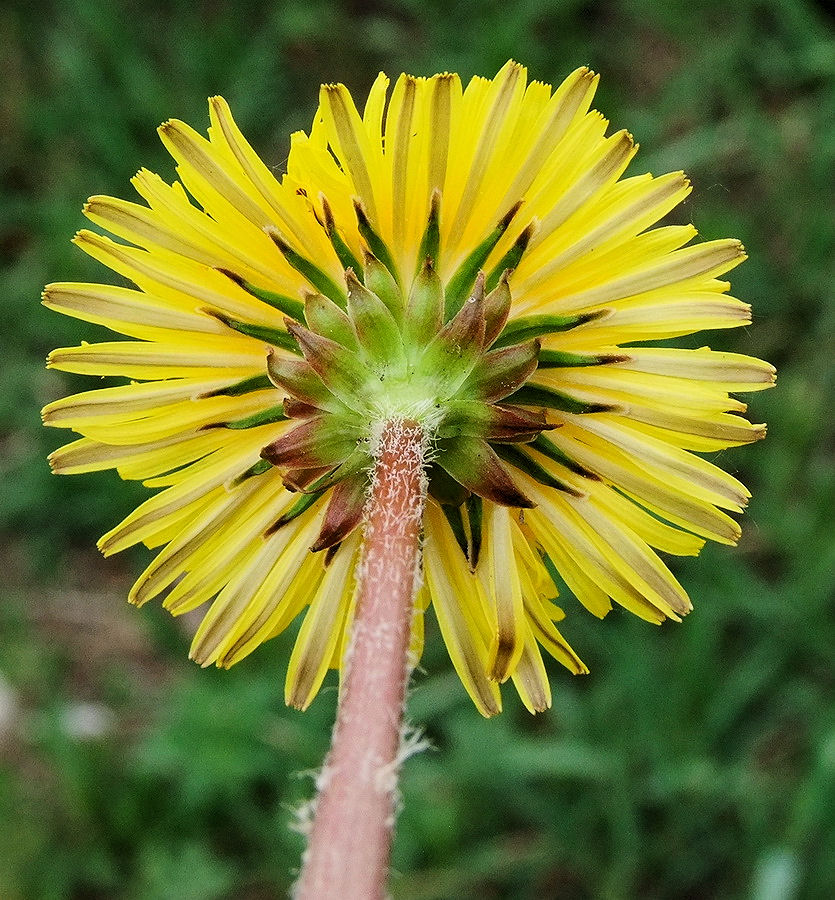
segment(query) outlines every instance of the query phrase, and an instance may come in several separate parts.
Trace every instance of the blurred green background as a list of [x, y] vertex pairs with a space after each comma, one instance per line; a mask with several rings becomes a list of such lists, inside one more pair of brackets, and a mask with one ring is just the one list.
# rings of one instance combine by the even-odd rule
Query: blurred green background
[[643, 144], [631, 172], [686, 169], [696, 186], [682, 213], [708, 238], [739, 236], [752, 257], [734, 276], [734, 294], [755, 304], [755, 322], [746, 329], [685, 340], [764, 356], [780, 368], [779, 389], [749, 398], [753, 419], [771, 424], [766, 442], [719, 456], [754, 492], [739, 549], [707, 547], [701, 558], [672, 563], [697, 605], [685, 625], [655, 629], [616, 611], [600, 624], [566, 597], [568, 635], [593, 672], [580, 680], [553, 666], [554, 710], [532, 719], [506, 690], [506, 713], [489, 723], [479, 718], [456, 679], [434, 630], [410, 703], [411, 719], [424, 726], [436, 749], [408, 761], [391, 888], [396, 900], [460, 898], [832, 898], [835, 894], [835, 727], [832, 668], [835, 477], [833, 473], [833, 199], [835, 42], [823, 6], [806, 0], [444, 2], [440, 0], [243, 2], [13, 2], [0, 4], [0, 284], [4, 305], [0, 443], [3, 589], [0, 610], [0, 897], [10, 900], [270, 898], [284, 895], [302, 842], [288, 826], [326, 747], [336, 698], [333, 686], [303, 715], [280, 702], [288, 641], [272, 642], [229, 673], [202, 672], [187, 661], [185, 629], [158, 609], [131, 610], [123, 598], [148, 554], [99, 559], [93, 543], [146, 493], [109, 473], [61, 479], [50, 476], [44, 458], [66, 435], [40, 428], [38, 409], [47, 401], [92, 382], [42, 369], [47, 349], [102, 337], [96, 329], [50, 313], [37, 302], [45, 281], [113, 278], [69, 244], [89, 193], [132, 194], [127, 180], [142, 164], [169, 177], [174, 171], [153, 130], [169, 116], [207, 127], [206, 96], [226, 95], [242, 127], [269, 164], [282, 168], [293, 128], [307, 127], [321, 81], [342, 80], [361, 97], [378, 70], [492, 75], [511, 56], [528, 65], [531, 77], [557, 83], [577, 65], [589, 64], [604, 75], [595, 105]]

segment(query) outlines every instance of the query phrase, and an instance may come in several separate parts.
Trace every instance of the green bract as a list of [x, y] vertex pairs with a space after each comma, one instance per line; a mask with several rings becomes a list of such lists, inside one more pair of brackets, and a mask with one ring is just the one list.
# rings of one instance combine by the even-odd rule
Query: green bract
[[[464, 300], [450, 299], [428, 256], [405, 297], [386, 264], [369, 252], [360, 278], [351, 266], [345, 270], [347, 301], [333, 291], [308, 296], [304, 309], [305, 326], [288, 317], [286, 325], [304, 359], [270, 353], [267, 370], [272, 383], [287, 393], [282, 412], [299, 424], [262, 450], [263, 459], [283, 470], [285, 484], [304, 495], [277, 527], [303, 511], [330, 487], [328, 512], [315, 549], [332, 547], [360, 522], [375, 436], [383, 422], [398, 418], [420, 423], [434, 448], [428, 488], [457, 524], [466, 515], [470, 520], [470, 534], [479, 529], [471, 520], [479, 506], [467, 502], [473, 495], [509, 506], [529, 507], [534, 504], [518, 489], [502, 458], [530, 474], [554, 481], [530, 458], [503, 452], [501, 447], [534, 440], [548, 425], [538, 396], [533, 404], [519, 405], [512, 400], [536, 369], [541, 344], [529, 337], [530, 327], [506, 325], [511, 302], [507, 271], [501, 274], [493, 290], [485, 294], [485, 275], [467, 260], [451, 283]], [[431, 215], [425, 243], [432, 248]], [[561, 320], [557, 327], [571, 327]]]

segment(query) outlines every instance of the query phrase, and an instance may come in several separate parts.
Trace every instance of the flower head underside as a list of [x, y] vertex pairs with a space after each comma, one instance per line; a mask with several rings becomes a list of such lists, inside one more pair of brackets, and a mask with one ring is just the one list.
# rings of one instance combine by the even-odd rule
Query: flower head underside
[[582, 67], [553, 91], [511, 61], [491, 80], [476, 77], [465, 87], [451, 74], [376, 80], [361, 114], [343, 85], [325, 85], [310, 132], [293, 134], [286, 175], [277, 179], [246, 142], [223, 99], [212, 98], [208, 140], [176, 120], [160, 126], [161, 138], [178, 165], [172, 185], [144, 169], [132, 181], [144, 204], [92, 196], [85, 215], [121, 240], [82, 230], [78, 246], [136, 286], [54, 283], [44, 291], [44, 304], [132, 339], [55, 350], [48, 365], [63, 371], [130, 380], [51, 402], [43, 420], [82, 435], [50, 457], [56, 473], [111, 469], [160, 490], [99, 541], [105, 555], [139, 543], [161, 550], [130, 592], [137, 605], [159, 596], [174, 615], [210, 603], [193, 641], [191, 656], [204, 665], [230, 666], [304, 615], [287, 672], [286, 701], [306, 708], [330, 668], [341, 668], [351, 619], [363, 510], [376, 437], [385, 421], [419, 422], [429, 445], [421, 586], [411, 640], [415, 660], [422, 653], [424, 612], [431, 606], [461, 681], [483, 715], [501, 710], [500, 684], [510, 678], [531, 712], [551, 705], [542, 649], [577, 674], [586, 668], [559, 632], [558, 584], [599, 618], [617, 604], [653, 623], [682, 618], [692, 606], [657, 552], [695, 556], [707, 539], [733, 545], [749, 494], [741, 483], [698, 454], [756, 441], [766, 430], [744, 419], [745, 405], [731, 395], [772, 386], [775, 372], [766, 362], [732, 353], [653, 346], [654, 341], [750, 322], [750, 308], [731, 296], [723, 275], [745, 258], [739, 241], [696, 242], [692, 225], [656, 225], [690, 193], [684, 174], [623, 176], [637, 148], [625, 130], [607, 136], [607, 120], [590, 108], [598, 77]]

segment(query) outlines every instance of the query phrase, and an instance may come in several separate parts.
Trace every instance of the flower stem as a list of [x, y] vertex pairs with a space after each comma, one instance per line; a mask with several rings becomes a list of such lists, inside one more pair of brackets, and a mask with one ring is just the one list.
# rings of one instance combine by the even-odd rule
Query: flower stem
[[321, 900], [332, 897], [347, 900], [378, 900], [384, 897], [394, 822], [406, 688], [411, 665], [409, 651], [420, 548], [420, 528], [427, 486], [424, 474], [425, 435], [416, 422], [396, 420], [384, 424], [377, 446], [370, 494], [365, 513], [365, 530], [356, 608], [331, 747], [320, 777], [315, 815], [296, 895], [299, 900]]

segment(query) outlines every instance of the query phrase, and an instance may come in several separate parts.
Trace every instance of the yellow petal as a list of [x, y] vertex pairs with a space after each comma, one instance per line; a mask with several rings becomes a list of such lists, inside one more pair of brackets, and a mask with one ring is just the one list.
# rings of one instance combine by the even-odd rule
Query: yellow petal
[[259, 228], [272, 223], [271, 210], [260, 194], [253, 189], [251, 185], [228, 165], [212, 144], [187, 125], [179, 120], [169, 120], [159, 127], [159, 132], [162, 142], [178, 164], [178, 172], [189, 190], [215, 217], [242, 224], [247, 220]]
[[472, 611], [481, 605], [479, 599], [472, 600], [472, 594], [480, 589], [477, 580], [470, 574], [442, 512], [430, 502], [427, 506], [425, 522], [424, 563], [426, 581], [443, 637], [454, 666], [478, 710], [485, 716], [493, 716], [502, 710], [498, 685], [487, 677], [488, 651], [484, 635], [486, 623], [480, 623]]
[[57, 474], [74, 474], [116, 468], [124, 479], [143, 479], [153, 474], [161, 473], [203, 457], [225, 444], [222, 434], [207, 432], [196, 435], [179, 435], [146, 444], [123, 446], [112, 446], [86, 438], [75, 441], [60, 448], [50, 454], [49, 461], [53, 471]]
[[195, 398], [228, 385], [230, 381], [223, 379], [178, 379], [164, 382], [135, 383], [107, 388], [100, 388], [72, 395], [52, 402], [42, 409], [43, 423], [60, 427], [76, 427], [89, 423], [140, 418], [159, 407], [166, 407], [183, 400]]
[[652, 437], [637, 425], [629, 424], [614, 416], [605, 415], [580, 417], [565, 413], [566, 420], [585, 431], [600, 437], [633, 456], [645, 470], [659, 474], [671, 487], [690, 494], [722, 508], [740, 513], [750, 498], [750, 492], [735, 478], [707, 461]]
[[695, 497], [690, 489], [682, 490], [671, 486], [664, 473], [651, 471], [622, 450], [588, 432], [565, 428], [552, 433], [550, 439], [561, 449], [578, 462], [610, 481], [626, 493], [638, 499], [641, 504], [675, 524], [722, 543], [733, 544], [738, 540], [740, 533], [739, 525], [709, 502]]
[[48, 367], [81, 374], [94, 375], [122, 375], [133, 378], [164, 379], [181, 377], [208, 378], [221, 376], [233, 380], [262, 374], [265, 370], [266, 344], [255, 340], [235, 337], [205, 335], [197, 343], [182, 332], [179, 340], [163, 342], [108, 342], [54, 350], [48, 357]]
[[486, 593], [490, 600], [494, 619], [494, 631], [489, 649], [488, 674], [494, 680], [503, 682], [512, 674], [522, 654], [524, 647], [524, 614], [521, 588], [513, 546], [512, 524], [508, 508], [487, 501], [484, 506], [482, 550], [477, 573], [482, 580]]
[[207, 494], [249, 467], [259, 458], [260, 438], [239, 434], [236, 439], [238, 443], [224, 452], [220, 451], [202, 463], [195, 464], [186, 478], [178, 484], [156, 495], [143, 503], [118, 525], [100, 539], [98, 546], [105, 555], [110, 555], [135, 544], [165, 526], [166, 520], [171, 516], [179, 517], [194, 504], [202, 504]]
[[[190, 655], [202, 666], [232, 664], [223, 657], [235, 648], [239, 640], [264, 609], [264, 602], [269, 598], [280, 601], [310, 555], [308, 550], [321, 521], [322, 509], [313, 508], [265, 539], [258, 550], [246, 566], [240, 567], [215, 600], [204, 618], [193, 639]], [[299, 586], [308, 585], [309, 581], [300, 582]]]
[[[474, 151], [460, 197], [451, 192], [445, 192], [445, 198], [450, 202], [445, 211], [450, 219], [447, 234], [451, 253], [455, 250], [457, 239], [467, 236], [467, 227], [474, 204], [492, 166], [498, 166], [511, 143], [517, 118], [520, 112], [526, 81], [526, 68], [510, 60], [488, 85], [482, 103], [473, 111], [472, 130], [468, 140], [474, 144]], [[482, 220], [481, 231], [487, 231]], [[499, 215], [503, 215], [508, 210], [503, 210]]]
[[533, 714], [547, 710], [551, 705], [551, 691], [545, 668], [538, 645], [530, 626], [525, 623], [524, 628], [524, 648], [513, 674], [513, 682], [525, 707]]
[[621, 367], [637, 371], [663, 375], [675, 375], [695, 380], [712, 382], [723, 390], [732, 392], [761, 390], [773, 386], [776, 380], [774, 366], [764, 361], [741, 354], [711, 350], [706, 347], [694, 350], [667, 348], [642, 348], [629, 349], [630, 360]]
[[305, 710], [317, 693], [327, 671], [341, 632], [341, 624], [345, 617], [354, 588], [353, 575], [359, 543], [358, 533], [354, 533], [340, 548], [330, 563], [301, 626], [288, 667], [285, 691], [286, 704]]
[[[528, 130], [519, 129], [522, 134], [532, 134], [536, 136], [533, 142], [527, 145], [520, 141], [525, 156], [507, 169], [516, 173], [499, 206], [507, 209], [520, 197], [524, 196], [554, 150], [576, 121], [587, 112], [596, 88], [598, 77], [584, 66], [573, 71], [555, 91]], [[538, 89], [534, 83], [528, 86], [528, 93]]]
[[220, 531], [229, 526], [230, 513], [246, 501], [254, 489], [254, 485], [248, 485], [234, 494], [219, 490], [200, 516], [195, 517], [157, 556], [145, 570], [131, 589], [128, 600], [140, 607], [171, 585], [189, 566], [190, 561], [203, 545]]
[[546, 650], [555, 659], [575, 674], [588, 674], [588, 669], [569, 645], [555, 626], [554, 621], [543, 603], [535, 598], [530, 597], [525, 600], [525, 608], [528, 625], [528, 631]]
[[262, 548], [264, 531], [283, 514], [293, 501], [293, 495], [284, 489], [279, 473], [271, 472], [259, 478], [253, 493], [228, 517], [225, 529], [205, 540], [184, 565], [185, 576], [172, 588], [163, 605], [176, 616], [211, 597], [226, 584], [239, 568], [245, 568], [249, 559]]
[[344, 169], [351, 177], [356, 195], [361, 199], [372, 222], [379, 224], [374, 187], [371, 172], [382, 169], [381, 146], [375, 147], [370, 140], [350, 94], [343, 84], [322, 85], [320, 93], [320, 111], [329, 142]]
[[[275, 310], [247, 293], [221, 272], [181, 257], [175, 258], [125, 246], [93, 232], [82, 230], [74, 237], [74, 242], [89, 255], [133, 282], [144, 291], [188, 312], [193, 312], [196, 306], [218, 309], [233, 317], [252, 323], [275, 327], [280, 323], [280, 317]], [[264, 286], [279, 293], [294, 296], [307, 283], [283, 261], [283, 257], [275, 249], [276, 262], [272, 281]]]

